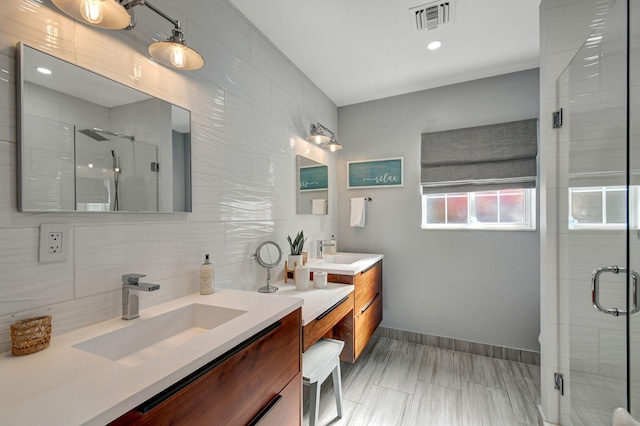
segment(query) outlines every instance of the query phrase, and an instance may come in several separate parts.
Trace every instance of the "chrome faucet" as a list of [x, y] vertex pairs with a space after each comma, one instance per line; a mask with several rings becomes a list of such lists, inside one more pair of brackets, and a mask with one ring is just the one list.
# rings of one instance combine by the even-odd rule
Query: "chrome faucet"
[[139, 291], [145, 291], [149, 292], [159, 290], [160, 286], [157, 284], [145, 283], [139, 282], [139, 279], [146, 276], [145, 274], [139, 274], [133, 273], [131, 274], [126, 274], [122, 276], [122, 319], [127, 320], [135, 319], [139, 317]]
[[335, 245], [332, 243], [330, 243], [326, 240], [317, 240], [316, 247], [316, 257], [321, 259], [323, 256], [323, 247], [332, 247]]

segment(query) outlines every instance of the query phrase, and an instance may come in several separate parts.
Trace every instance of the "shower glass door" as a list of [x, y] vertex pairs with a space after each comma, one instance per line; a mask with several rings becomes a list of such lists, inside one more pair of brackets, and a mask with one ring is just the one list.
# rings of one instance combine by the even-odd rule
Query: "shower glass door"
[[[630, 268], [636, 271], [640, 271], [640, 128], [640, 69], [640, 0], [631, 0], [628, 5], [629, 49], [628, 59], [629, 87], [628, 93], [629, 117], [628, 133], [629, 137], [629, 180], [631, 187], [631, 192], [635, 196], [631, 199], [629, 213], [630, 219], [629, 236], [629, 250]], [[628, 338], [629, 344], [628, 353], [629, 365], [628, 378], [630, 385], [629, 400], [630, 412], [636, 419], [640, 419], [640, 313], [628, 316]], [[633, 293], [629, 296], [633, 298]]]
[[559, 105], [563, 112], [563, 126], [558, 132], [558, 179], [560, 310], [560, 365], [565, 374], [565, 394], [561, 401], [562, 419], [569, 419], [572, 425], [609, 425], [614, 408], [628, 406], [627, 326], [631, 272], [640, 268], [629, 261], [628, 223], [634, 219], [629, 215], [628, 198], [633, 202], [636, 190], [628, 191], [628, 158], [627, 117], [627, 2], [618, 0], [593, 21], [593, 32], [557, 81]]

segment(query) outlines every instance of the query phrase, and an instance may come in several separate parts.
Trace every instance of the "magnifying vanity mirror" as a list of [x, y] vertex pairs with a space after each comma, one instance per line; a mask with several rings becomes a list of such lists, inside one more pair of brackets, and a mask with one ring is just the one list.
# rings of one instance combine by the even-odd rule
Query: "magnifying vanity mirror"
[[266, 286], [259, 288], [258, 291], [262, 293], [270, 293], [277, 292], [279, 288], [271, 286], [271, 279], [270, 270], [280, 264], [282, 257], [282, 249], [275, 241], [266, 241], [259, 244], [254, 254], [255, 259], [257, 264], [267, 269], [267, 281]]
[[24, 212], [93, 211], [108, 212], [191, 212], [190, 112], [181, 108], [20, 43], [17, 47], [18, 175], [18, 210]]
[[328, 166], [300, 155], [296, 157], [297, 169], [297, 184], [298, 189], [297, 194], [297, 214], [305, 214], [326, 215], [328, 211]]

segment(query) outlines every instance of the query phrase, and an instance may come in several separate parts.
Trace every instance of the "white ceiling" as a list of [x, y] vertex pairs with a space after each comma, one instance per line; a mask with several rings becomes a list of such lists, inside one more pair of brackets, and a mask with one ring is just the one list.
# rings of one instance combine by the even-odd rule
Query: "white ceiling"
[[[539, 65], [539, 0], [451, 0], [454, 9], [452, 22], [435, 30], [416, 32], [412, 29], [409, 8], [433, 2], [429, 0], [229, 0], [326, 94], [339, 106], [348, 105], [465, 81], [533, 68]], [[425, 47], [431, 40], [441, 40], [443, 45], [438, 51], [430, 51]]]

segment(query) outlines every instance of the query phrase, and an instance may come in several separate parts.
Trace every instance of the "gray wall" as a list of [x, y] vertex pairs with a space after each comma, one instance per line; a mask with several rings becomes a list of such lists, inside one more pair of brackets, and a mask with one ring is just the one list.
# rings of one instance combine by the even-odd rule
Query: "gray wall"
[[[526, 71], [338, 108], [338, 137], [344, 148], [338, 157], [338, 250], [344, 251], [384, 253], [384, 313], [383, 326], [434, 335], [520, 349], [539, 350], [539, 232], [530, 231], [421, 230], [420, 133], [512, 121], [537, 117], [539, 110], [539, 75], [537, 69]], [[405, 185], [401, 188], [387, 188], [348, 190], [346, 186], [347, 161], [393, 157], [403, 156], [405, 160]], [[366, 228], [349, 227], [349, 198], [370, 195], [372, 202], [367, 203]]]

